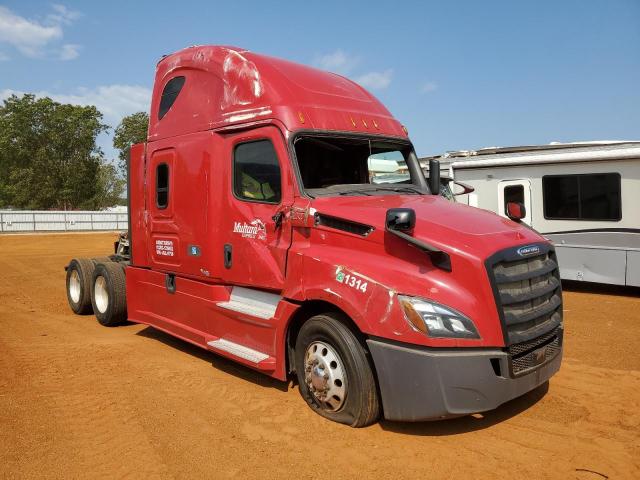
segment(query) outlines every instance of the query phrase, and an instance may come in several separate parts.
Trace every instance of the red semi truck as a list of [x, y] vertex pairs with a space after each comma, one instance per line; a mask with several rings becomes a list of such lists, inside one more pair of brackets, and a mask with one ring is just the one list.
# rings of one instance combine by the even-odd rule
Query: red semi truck
[[[116, 255], [95, 259], [73, 259], [67, 267], [67, 295], [75, 313], [94, 312], [101, 324], [112, 327], [126, 320], [149, 325], [283, 381], [295, 374], [302, 397], [321, 416], [356, 427], [372, 424], [382, 415], [387, 419], [410, 421], [447, 418], [490, 410], [543, 384], [559, 369], [562, 355], [562, 293], [553, 246], [529, 227], [494, 214], [449, 201], [440, 196], [437, 164], [424, 176], [405, 128], [366, 90], [344, 77], [232, 47], [197, 45], [162, 58], [157, 65], [147, 143], [132, 146], [129, 165], [129, 232], [116, 244]], [[410, 178], [395, 184], [372, 184], [368, 166], [371, 158], [395, 158], [406, 162]]]

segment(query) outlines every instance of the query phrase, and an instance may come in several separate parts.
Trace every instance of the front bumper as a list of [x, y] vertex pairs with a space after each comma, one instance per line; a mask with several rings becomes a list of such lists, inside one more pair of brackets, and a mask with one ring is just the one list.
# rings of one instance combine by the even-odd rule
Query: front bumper
[[442, 419], [491, 410], [508, 401], [529, 392], [544, 383], [560, 369], [562, 349], [552, 358], [529, 372], [516, 376], [510, 374], [509, 354], [501, 349], [481, 350], [462, 349], [441, 351], [394, 344], [378, 340], [368, 339], [367, 343], [377, 372], [385, 418], [389, 420], [416, 421]]

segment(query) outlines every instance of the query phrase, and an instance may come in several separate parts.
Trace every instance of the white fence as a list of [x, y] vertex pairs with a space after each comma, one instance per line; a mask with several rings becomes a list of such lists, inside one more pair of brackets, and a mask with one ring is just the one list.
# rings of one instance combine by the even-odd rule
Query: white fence
[[0, 233], [11, 232], [36, 232], [59, 231], [104, 231], [127, 230], [128, 226], [127, 212], [89, 211], [30, 211], [0, 210]]

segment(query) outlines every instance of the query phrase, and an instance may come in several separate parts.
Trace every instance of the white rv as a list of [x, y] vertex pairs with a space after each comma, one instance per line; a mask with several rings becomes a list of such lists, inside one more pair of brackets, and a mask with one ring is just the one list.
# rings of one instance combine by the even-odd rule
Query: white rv
[[451, 152], [436, 158], [440, 160], [444, 169], [448, 168], [450, 177], [476, 189], [473, 193], [459, 197], [457, 201], [505, 215], [507, 202], [523, 203], [526, 214], [522, 220], [556, 244], [562, 279], [635, 286], [640, 286], [640, 141], [624, 142], [594, 142], [501, 148], [490, 148], [473, 151]]

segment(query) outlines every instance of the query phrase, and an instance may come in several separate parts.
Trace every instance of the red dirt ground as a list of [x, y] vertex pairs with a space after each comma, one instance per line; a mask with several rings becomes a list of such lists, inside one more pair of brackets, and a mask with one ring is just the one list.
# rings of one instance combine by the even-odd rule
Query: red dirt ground
[[71, 257], [102, 256], [111, 250], [114, 234], [78, 234], [0, 236], [0, 478], [124, 478], [395, 478], [485, 478], [640, 479], [640, 292], [636, 290], [570, 285], [565, 292], [565, 359], [561, 371], [544, 387], [486, 414], [441, 422], [410, 424], [382, 422], [366, 429], [353, 429], [327, 421], [314, 414], [300, 398], [296, 387], [277, 382], [145, 326], [101, 327], [93, 316], [73, 316], [66, 302], [63, 267]]

